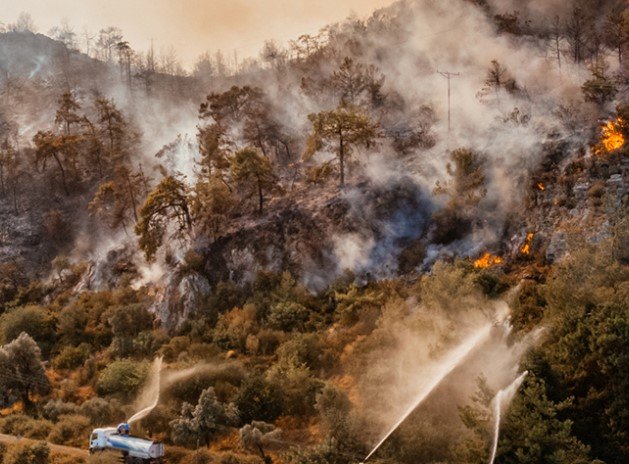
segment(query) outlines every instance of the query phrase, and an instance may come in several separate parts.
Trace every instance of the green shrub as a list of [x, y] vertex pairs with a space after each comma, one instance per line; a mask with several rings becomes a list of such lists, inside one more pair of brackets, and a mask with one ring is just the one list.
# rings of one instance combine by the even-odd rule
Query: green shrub
[[49, 311], [43, 307], [31, 305], [14, 309], [0, 316], [0, 336], [2, 344], [6, 344], [16, 339], [23, 332], [28, 333], [38, 344], [44, 353], [48, 353], [51, 347], [54, 345], [55, 335], [54, 327], [55, 323]]
[[189, 347], [187, 352], [189, 360], [207, 360], [211, 359], [216, 358], [223, 352], [217, 345], [209, 343], [192, 343]]
[[59, 399], [55, 400], [50, 399], [43, 407], [43, 414], [45, 418], [56, 422], [60, 416], [74, 414], [77, 412], [78, 408], [76, 404], [68, 402], [65, 402]]
[[108, 365], [101, 373], [98, 379], [97, 386], [97, 390], [99, 394], [115, 394], [124, 397], [129, 397], [135, 393], [144, 382], [148, 372], [148, 367], [147, 363], [128, 360], [117, 360]]
[[252, 304], [248, 304], [241, 308], [235, 308], [226, 313], [222, 314], [219, 318], [213, 333], [214, 342], [219, 346], [225, 349], [236, 349], [244, 353], [246, 347], [246, 340], [249, 335], [257, 333], [258, 329], [257, 319], [258, 313], [256, 306]]
[[153, 358], [156, 351], [161, 344], [161, 341], [152, 330], [144, 330], [132, 339], [132, 346], [131, 350], [133, 355], [136, 357], [149, 358]]
[[172, 362], [176, 361], [181, 353], [185, 352], [189, 349], [191, 342], [189, 337], [185, 336], [177, 336], [170, 339], [168, 343], [164, 344], [159, 351], [163, 357], [165, 362]]
[[47, 436], [52, 427], [52, 423], [47, 420], [38, 420], [23, 414], [13, 414], [6, 417], [0, 421], [0, 430], [2, 433], [36, 439], [42, 439]]
[[111, 292], [83, 292], [67, 306], [62, 309], [58, 316], [57, 327], [57, 333], [63, 345], [77, 346], [83, 343], [87, 343], [97, 349], [101, 349], [111, 343], [112, 336], [111, 329], [107, 321], [107, 311], [109, 307], [115, 304], [114, 298]]
[[81, 404], [78, 411], [82, 415], [88, 417], [94, 426], [102, 426], [116, 421], [124, 416], [119, 403], [115, 400], [108, 400], [98, 397], [93, 397]]
[[45, 442], [32, 443], [19, 443], [8, 446], [3, 460], [3, 464], [50, 464], [50, 450], [48, 446]]
[[81, 415], [67, 415], [65, 416], [61, 416], [59, 420], [53, 427], [48, 436], [48, 441], [56, 444], [60, 444], [68, 446], [84, 447], [88, 439], [89, 434], [92, 428], [89, 418]]
[[267, 320], [268, 325], [272, 328], [288, 332], [305, 330], [306, 325], [310, 317], [310, 311], [305, 307], [297, 303], [290, 301], [278, 303], [271, 307]]
[[316, 408], [320, 416], [320, 423], [322, 428], [327, 434], [327, 436], [338, 442], [348, 443], [349, 419], [352, 406], [351, 402], [345, 393], [331, 385], [326, 385], [317, 396], [316, 403]]
[[57, 369], [74, 369], [81, 366], [88, 358], [92, 347], [86, 343], [83, 343], [77, 347], [69, 346], [64, 346], [58, 355], [53, 360], [53, 366]]
[[490, 298], [496, 298], [509, 289], [509, 285], [505, 279], [504, 276], [496, 273], [491, 270], [482, 270], [475, 279], [475, 283], [480, 287], [484, 294]]
[[318, 393], [323, 387], [323, 383], [319, 380], [313, 377], [309, 369], [303, 364], [298, 362], [295, 357], [282, 359], [269, 370], [267, 376], [268, 381], [277, 388], [281, 392], [283, 400], [282, 405], [282, 413], [297, 416], [305, 416], [313, 413], [316, 397]]
[[451, 264], [440, 261], [433, 266], [431, 274], [423, 277], [421, 281], [421, 300], [425, 306], [433, 310], [441, 310], [449, 316], [455, 316], [463, 310], [478, 307], [483, 301], [480, 290], [474, 280], [475, 276], [464, 263], [458, 262]]
[[[143, 354], [150, 354], [150, 339], [148, 349], [142, 346], [142, 340], [134, 340], [139, 334], [148, 332], [152, 329], [154, 317], [141, 302], [122, 306], [115, 306], [109, 309], [107, 313], [107, 319], [114, 336], [111, 347], [114, 356], [121, 357], [127, 357], [132, 356], [137, 357]], [[138, 352], [138, 347], [144, 348]]]
[[275, 383], [269, 381], [258, 375], [251, 375], [243, 384], [239, 391], [235, 402], [239, 412], [242, 422], [247, 423], [253, 420], [259, 420], [267, 422], [272, 422], [283, 413], [283, 408], [284, 394]]
[[286, 337], [285, 332], [268, 329], [263, 329], [258, 332], [256, 336], [258, 343], [258, 354], [263, 355], [271, 355], [275, 353], [277, 349]]
[[380, 312], [380, 308], [384, 302], [384, 295], [376, 288], [370, 288], [362, 289], [352, 283], [345, 292], [334, 292], [334, 298], [337, 304], [335, 316], [343, 326], [349, 326], [353, 325], [360, 321], [369, 322], [374, 323]]
[[529, 279], [524, 279], [520, 284], [517, 292], [510, 303], [512, 309], [511, 322], [516, 330], [526, 330], [535, 327], [543, 318], [546, 301], [541, 293], [542, 289], [541, 285], [534, 281]]
[[307, 334], [295, 334], [278, 348], [277, 353], [279, 359], [281, 360], [293, 357], [300, 363], [304, 364], [315, 372], [321, 369], [327, 369], [333, 366], [335, 357], [332, 352], [320, 338], [318, 334], [309, 333]]
[[221, 314], [230, 310], [235, 307], [239, 307], [243, 305], [246, 299], [246, 292], [233, 282], [229, 281], [218, 282], [212, 294], [208, 298], [206, 315], [211, 316], [215, 314]]
[[230, 401], [233, 399], [226, 394], [229, 392], [234, 392], [233, 388], [237, 389], [242, 383], [246, 376], [245, 371], [241, 365], [237, 363], [227, 363], [220, 365], [200, 366], [197, 371], [182, 381], [172, 384], [164, 393], [165, 397], [175, 399], [179, 402], [187, 402], [195, 405], [202, 391], [210, 387], [214, 387], [220, 401]]

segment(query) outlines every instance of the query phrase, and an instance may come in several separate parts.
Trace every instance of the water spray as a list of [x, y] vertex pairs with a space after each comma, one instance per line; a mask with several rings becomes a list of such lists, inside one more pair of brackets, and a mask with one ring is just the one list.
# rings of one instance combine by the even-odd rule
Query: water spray
[[163, 357], [158, 357], [153, 362], [148, 382], [140, 394], [137, 402], [136, 407], [141, 409], [130, 417], [127, 421], [129, 424], [145, 417], [157, 406], [162, 390], [166, 389], [171, 385], [186, 379], [199, 372], [213, 367], [213, 364], [207, 363], [197, 364], [188, 368], [177, 370], [163, 369]]
[[143, 418], [149, 414], [157, 405], [159, 400], [160, 392], [162, 361], [163, 357], [159, 357], [154, 360], [151, 371], [151, 378], [141, 397], [148, 396], [153, 399], [150, 404], [137, 412], [127, 420], [127, 424], [130, 424]]
[[364, 464], [400, 426], [414, 410], [416, 410], [443, 381], [447, 377], [461, 364], [475, 348], [484, 342], [490, 334], [494, 324], [487, 324], [445, 356], [439, 364], [439, 368], [427, 386], [419, 392], [410, 406], [409, 406], [398, 420], [388, 431], [365, 458], [362, 462]]
[[528, 373], [528, 371], [525, 371], [517, 377], [511, 384], [497, 393], [493, 401], [495, 421], [494, 428], [494, 434], [490, 459], [489, 464], [493, 464], [496, 456], [499, 437], [499, 433], [501, 420], [501, 414], [502, 408], [507, 406], [513, 398], [519, 387]]

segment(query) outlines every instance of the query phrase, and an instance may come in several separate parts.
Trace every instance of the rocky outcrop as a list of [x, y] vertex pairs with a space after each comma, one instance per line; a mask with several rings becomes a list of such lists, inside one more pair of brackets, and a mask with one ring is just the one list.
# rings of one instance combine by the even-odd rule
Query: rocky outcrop
[[[287, 270], [301, 278], [303, 283], [313, 290], [321, 289], [344, 271], [346, 262], [355, 264], [351, 270], [357, 273], [384, 272], [396, 272], [398, 255], [414, 239], [421, 236], [432, 211], [431, 203], [420, 187], [408, 178], [384, 186], [374, 186], [364, 182], [333, 195], [322, 195], [311, 200], [277, 205], [263, 219], [241, 226], [217, 239], [204, 250], [205, 262], [204, 271], [212, 285], [224, 280], [229, 280], [239, 284], [250, 282], [259, 270], [280, 271]], [[344, 259], [339, 248], [340, 242], [358, 256]]]
[[201, 274], [194, 272], [189, 272], [184, 275], [175, 273], [171, 274], [164, 286], [160, 288], [155, 296], [152, 310], [166, 330], [171, 331], [176, 330], [182, 322], [196, 316], [207, 298], [211, 292], [211, 288], [208, 279]]

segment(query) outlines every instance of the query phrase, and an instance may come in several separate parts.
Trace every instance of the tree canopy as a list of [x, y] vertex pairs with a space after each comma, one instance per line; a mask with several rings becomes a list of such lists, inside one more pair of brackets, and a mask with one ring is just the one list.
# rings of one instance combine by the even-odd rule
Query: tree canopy
[[305, 157], [310, 157], [317, 151], [323, 148], [324, 143], [331, 143], [336, 152], [339, 163], [339, 181], [342, 188], [345, 184], [345, 167], [347, 159], [353, 152], [357, 146], [371, 147], [379, 136], [378, 125], [370, 120], [369, 116], [357, 108], [342, 104], [336, 109], [309, 115], [308, 117], [312, 124], [312, 129]]

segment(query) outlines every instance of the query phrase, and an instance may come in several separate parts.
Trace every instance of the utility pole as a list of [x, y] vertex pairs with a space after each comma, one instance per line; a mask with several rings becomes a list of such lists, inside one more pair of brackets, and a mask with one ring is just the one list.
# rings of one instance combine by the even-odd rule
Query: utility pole
[[451, 107], [450, 102], [451, 98], [450, 81], [452, 77], [456, 77], [460, 75], [459, 73], [456, 73], [445, 71], [446, 72], [436, 71], [440, 74], [445, 77], [446, 77], [448, 84], [447, 97], [448, 95], [448, 132], [450, 132], [451, 128]]
[[150, 44], [151, 42], [150, 50], [147, 57], [147, 66], [152, 74], [155, 72], [155, 66], [154, 45], [154, 39], [150, 37]]

